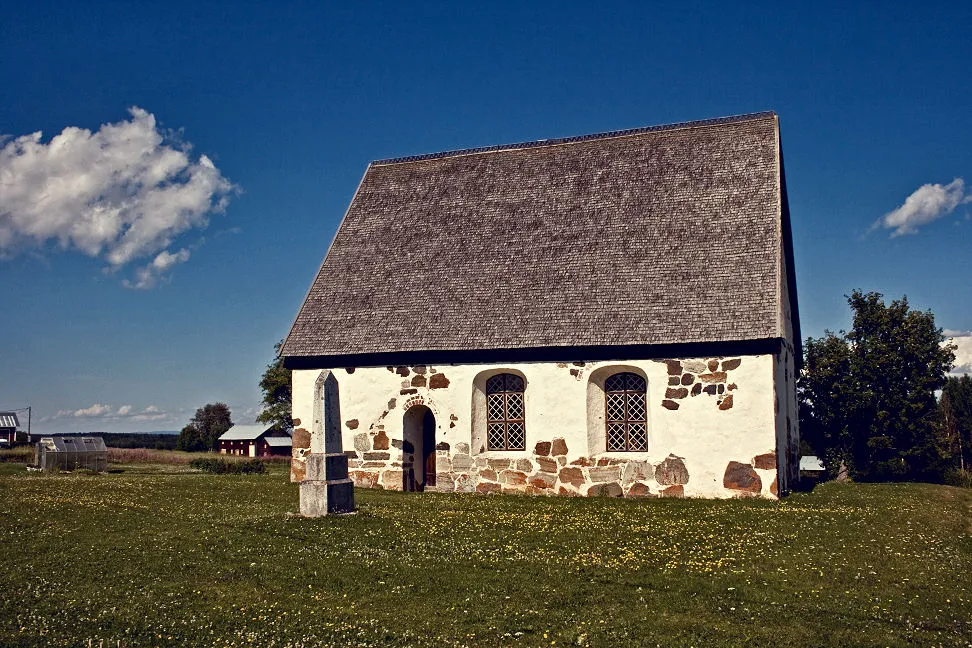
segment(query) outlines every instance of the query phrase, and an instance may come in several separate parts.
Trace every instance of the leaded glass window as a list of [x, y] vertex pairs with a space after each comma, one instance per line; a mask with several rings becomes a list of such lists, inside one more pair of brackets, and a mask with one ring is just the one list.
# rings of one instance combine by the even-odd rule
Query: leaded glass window
[[606, 410], [607, 451], [647, 451], [647, 432], [646, 381], [639, 375], [628, 372], [612, 374], [605, 382]]
[[525, 425], [524, 380], [517, 375], [505, 373], [493, 376], [486, 381], [487, 407], [487, 450], [526, 450]]

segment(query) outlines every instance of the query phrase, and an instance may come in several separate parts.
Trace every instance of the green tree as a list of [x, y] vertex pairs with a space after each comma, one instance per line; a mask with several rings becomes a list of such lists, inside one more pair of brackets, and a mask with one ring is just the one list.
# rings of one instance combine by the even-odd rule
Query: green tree
[[880, 293], [857, 290], [847, 298], [854, 316], [851, 331], [837, 335], [827, 330], [824, 338], [806, 340], [804, 371], [798, 382], [802, 424], [809, 443], [826, 458], [832, 472], [843, 462], [857, 479], [880, 480], [939, 479], [949, 458], [940, 427], [935, 391], [943, 387], [954, 359], [953, 346], [946, 345], [941, 329], [936, 327], [933, 313], [911, 310], [905, 297], [886, 305]]
[[956, 467], [963, 472], [972, 469], [972, 379], [968, 374], [960, 377], [950, 376], [943, 388], [941, 397], [939, 401], [944, 437], [954, 456]]
[[197, 409], [193, 418], [181, 431], [177, 445], [177, 449], [189, 451], [204, 451], [215, 450], [218, 444], [217, 439], [233, 425], [230, 410], [225, 403], [210, 403], [201, 408]]
[[176, 450], [188, 451], [193, 452], [206, 450], [199, 430], [191, 423], [181, 429], [176, 445]]
[[826, 330], [825, 336], [817, 339], [807, 338], [804, 347], [805, 362], [803, 371], [798, 380], [798, 394], [801, 437], [819, 457], [823, 457], [829, 470], [835, 475], [841, 465], [853, 464], [852, 440], [847, 413], [847, 403], [853, 399], [854, 394], [850, 379], [851, 352], [844, 338]]
[[279, 354], [283, 342], [278, 342], [275, 346], [276, 359], [268, 365], [260, 381], [260, 387], [263, 393], [263, 411], [258, 415], [256, 420], [261, 423], [271, 424], [275, 429], [291, 433], [293, 428], [292, 419], [292, 371], [283, 367], [283, 359]]

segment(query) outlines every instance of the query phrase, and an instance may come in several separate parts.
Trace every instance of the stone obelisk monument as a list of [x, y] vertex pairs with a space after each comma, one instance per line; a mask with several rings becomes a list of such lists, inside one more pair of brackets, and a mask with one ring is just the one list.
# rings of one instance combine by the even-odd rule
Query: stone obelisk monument
[[299, 486], [300, 514], [307, 517], [316, 517], [338, 513], [348, 513], [354, 511], [353, 483], [348, 476], [348, 459], [342, 448], [340, 407], [337, 381], [330, 371], [323, 371], [322, 391], [317, 397], [321, 399], [321, 422], [315, 421], [311, 432], [310, 453], [306, 455], [306, 473]]

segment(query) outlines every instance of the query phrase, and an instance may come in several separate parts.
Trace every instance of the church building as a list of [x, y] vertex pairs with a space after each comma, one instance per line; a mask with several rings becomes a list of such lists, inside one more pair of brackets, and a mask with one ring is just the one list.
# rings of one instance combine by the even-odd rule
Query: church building
[[376, 161], [367, 168], [280, 352], [293, 374], [293, 481], [302, 481], [312, 433], [321, 432], [324, 369], [336, 378], [343, 446], [355, 486], [416, 491], [599, 496], [778, 497], [786, 494], [799, 477], [799, 438], [795, 380], [802, 358], [790, 223], [778, 117], [772, 112]]

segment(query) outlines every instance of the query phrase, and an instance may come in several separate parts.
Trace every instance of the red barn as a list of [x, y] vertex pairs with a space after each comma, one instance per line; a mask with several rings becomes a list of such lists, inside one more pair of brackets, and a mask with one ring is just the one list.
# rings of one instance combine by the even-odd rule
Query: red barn
[[290, 456], [292, 451], [292, 440], [288, 434], [263, 425], [234, 425], [218, 439], [220, 453], [252, 457], [285, 456]]

